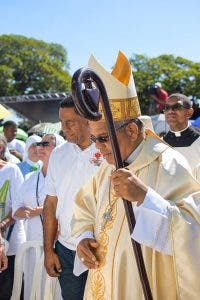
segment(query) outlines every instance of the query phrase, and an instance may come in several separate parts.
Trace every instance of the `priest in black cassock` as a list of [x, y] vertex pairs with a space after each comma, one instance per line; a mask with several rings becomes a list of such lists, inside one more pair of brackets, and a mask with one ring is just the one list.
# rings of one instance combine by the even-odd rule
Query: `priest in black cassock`
[[189, 118], [192, 116], [193, 112], [192, 104], [189, 98], [182, 94], [175, 93], [169, 96], [166, 102], [164, 110], [166, 121], [170, 128], [168, 132], [163, 138], [165, 142], [166, 142], [178, 151], [187, 159], [189, 164], [196, 179], [200, 180], [199, 176], [200, 170], [199, 172], [200, 164], [200, 133], [193, 127], [189, 125]]

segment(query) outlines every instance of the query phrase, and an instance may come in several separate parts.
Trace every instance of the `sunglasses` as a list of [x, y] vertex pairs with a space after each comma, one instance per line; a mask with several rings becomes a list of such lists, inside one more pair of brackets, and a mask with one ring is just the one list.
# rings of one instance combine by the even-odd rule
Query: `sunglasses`
[[47, 141], [43, 141], [41, 142], [37, 142], [33, 144], [37, 147], [47, 147], [51, 144]]
[[179, 111], [183, 109], [181, 108], [184, 108], [189, 109], [190, 107], [186, 105], [179, 103], [175, 103], [177, 104], [171, 105], [166, 104], [164, 107], [164, 112], [168, 112], [170, 110], [175, 111]]
[[[101, 143], [105, 143], [109, 141], [110, 138], [109, 135], [104, 135], [96, 137], [97, 136], [91, 135], [90, 138], [91, 141], [95, 143], [97, 142]], [[114, 129], [117, 131], [127, 125], [133, 121], [129, 121], [127, 122], [126, 122], [122, 124], [116, 128]]]
[[90, 138], [91, 141], [95, 143], [97, 142], [101, 143], [105, 143], [109, 141], [109, 135], [101, 136], [96, 137], [96, 136], [91, 135]]

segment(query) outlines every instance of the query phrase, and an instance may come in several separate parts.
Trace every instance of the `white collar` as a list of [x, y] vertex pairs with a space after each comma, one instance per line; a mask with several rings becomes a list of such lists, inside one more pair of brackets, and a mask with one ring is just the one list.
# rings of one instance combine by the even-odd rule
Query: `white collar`
[[96, 149], [95, 143], [91, 143], [87, 148], [83, 149], [80, 148], [77, 144], [73, 143], [72, 143], [74, 148], [76, 152], [81, 153], [85, 153], [93, 150]]
[[34, 166], [40, 167], [39, 166], [41, 165], [37, 162], [34, 162], [27, 158], [26, 161], [29, 165]]
[[187, 127], [179, 131], [172, 131], [170, 128], [170, 132], [175, 133], [173, 134], [177, 137], [180, 137], [182, 132], [189, 128], [189, 122], [187, 126]]
[[126, 160], [127, 163], [130, 164], [135, 160], [139, 153], [142, 149], [143, 145], [145, 141], [144, 139], [137, 147], [129, 156]]

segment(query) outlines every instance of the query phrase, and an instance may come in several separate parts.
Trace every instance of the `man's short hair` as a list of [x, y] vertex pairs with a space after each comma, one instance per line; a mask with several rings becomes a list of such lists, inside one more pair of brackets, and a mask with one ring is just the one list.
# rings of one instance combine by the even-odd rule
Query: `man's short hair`
[[79, 115], [80, 115], [77, 110], [75, 105], [74, 102], [73, 98], [71, 94], [68, 95], [68, 96], [63, 99], [60, 103], [60, 108], [74, 108], [75, 113]]
[[5, 121], [7, 122], [3, 123], [3, 128], [8, 128], [6, 127], [12, 126], [17, 127], [17, 125], [14, 121], [8, 120], [10, 121]]
[[60, 108], [71, 108], [75, 107], [75, 105], [71, 94], [70, 94], [64, 98], [60, 103]]
[[183, 104], [185, 108], [189, 108], [188, 109], [192, 107], [192, 103], [190, 99], [186, 96], [184, 94], [178, 93], [173, 93], [175, 94], [171, 94], [168, 98], [167, 100], [170, 100], [171, 98], [175, 98]]

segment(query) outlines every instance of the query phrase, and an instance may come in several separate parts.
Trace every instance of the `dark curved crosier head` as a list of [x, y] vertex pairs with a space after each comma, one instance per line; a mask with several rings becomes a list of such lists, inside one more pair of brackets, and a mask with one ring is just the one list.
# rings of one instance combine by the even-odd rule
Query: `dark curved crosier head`
[[99, 111], [100, 98], [105, 98], [108, 102], [106, 91], [103, 83], [99, 76], [95, 72], [89, 68], [82, 68], [77, 70], [74, 74], [72, 78], [72, 86], [71, 84], [73, 98], [76, 108], [81, 116], [93, 121], [97, 121], [101, 119], [102, 115]]

